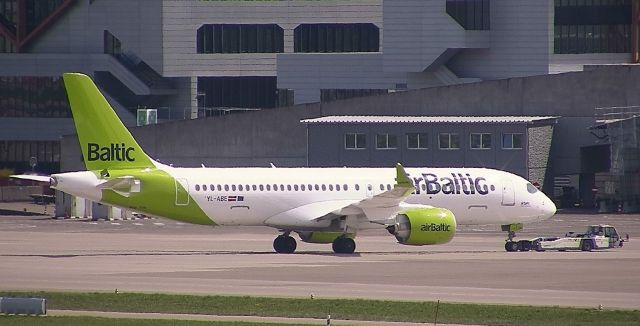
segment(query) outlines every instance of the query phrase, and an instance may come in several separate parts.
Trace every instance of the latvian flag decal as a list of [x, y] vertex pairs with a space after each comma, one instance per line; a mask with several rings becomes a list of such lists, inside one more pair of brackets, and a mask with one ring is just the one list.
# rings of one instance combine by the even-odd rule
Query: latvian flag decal
[[228, 201], [231, 202], [240, 202], [244, 201], [244, 196], [228, 196]]

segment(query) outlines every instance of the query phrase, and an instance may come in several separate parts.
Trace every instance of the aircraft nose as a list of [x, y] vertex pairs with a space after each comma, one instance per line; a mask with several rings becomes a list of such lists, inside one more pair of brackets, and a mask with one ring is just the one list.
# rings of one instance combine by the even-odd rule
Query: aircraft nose
[[553, 201], [546, 196], [544, 196], [544, 197], [541, 208], [542, 208], [543, 215], [543, 219], [547, 219], [553, 216], [556, 212], [556, 207]]

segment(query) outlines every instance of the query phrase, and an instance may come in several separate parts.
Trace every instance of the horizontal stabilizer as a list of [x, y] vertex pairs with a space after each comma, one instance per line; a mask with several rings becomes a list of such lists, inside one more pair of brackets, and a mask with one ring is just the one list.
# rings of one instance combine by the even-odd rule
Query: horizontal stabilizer
[[132, 193], [136, 193], [140, 192], [141, 184], [140, 180], [136, 179], [132, 176], [124, 176], [105, 181], [97, 185], [97, 188], [104, 190], [111, 190], [125, 197], [129, 197]]
[[11, 175], [10, 178], [11, 178], [34, 181], [39, 182], [49, 183], [51, 179], [51, 177], [50, 176], [38, 175]]

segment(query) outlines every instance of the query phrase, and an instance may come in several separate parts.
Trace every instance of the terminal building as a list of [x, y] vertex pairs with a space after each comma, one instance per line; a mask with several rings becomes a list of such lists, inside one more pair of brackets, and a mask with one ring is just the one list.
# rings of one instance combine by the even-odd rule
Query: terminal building
[[[91, 75], [127, 125], [148, 124], [148, 109], [153, 109], [158, 122], [171, 122], [134, 129], [159, 159], [183, 165], [236, 166], [262, 165], [272, 162], [285, 166], [309, 166], [304, 120], [338, 115], [431, 116], [534, 116], [559, 117], [552, 133], [562, 151], [551, 150], [546, 184], [558, 176], [579, 175], [580, 146], [594, 145], [597, 139], [587, 132], [594, 123], [594, 108], [639, 105], [631, 93], [637, 78], [635, 69], [606, 66], [638, 63], [638, 0], [602, 0], [584, 1], [562, 0], [420, 0], [292, 1], [138, 0], [62, 0], [46, 1], [0, 0], [0, 166], [21, 172], [29, 169], [30, 158], [37, 158], [36, 170], [47, 173], [79, 168], [73, 141], [60, 136], [75, 133], [60, 77], [63, 72], [78, 71]], [[586, 133], [585, 138], [562, 141], [573, 132]], [[612, 77], [619, 72], [628, 79]], [[579, 189], [578, 180], [571, 185]]]

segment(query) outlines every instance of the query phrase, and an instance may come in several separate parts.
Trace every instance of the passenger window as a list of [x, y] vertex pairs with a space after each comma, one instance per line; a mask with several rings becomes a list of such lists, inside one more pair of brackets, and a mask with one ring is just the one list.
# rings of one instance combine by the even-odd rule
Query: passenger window
[[283, 186], [281, 183], [280, 188], [280, 190], [283, 191], [285, 190], [284, 184]]
[[313, 190], [313, 188], [311, 184], [308, 185], [308, 190], [311, 191]]
[[273, 190], [276, 191], [278, 191], [278, 187], [275, 183], [273, 186]]
[[334, 185], [330, 184], [329, 184], [328, 188], [329, 186], [329, 191], [333, 191], [333, 186]]
[[326, 185], [322, 184], [321, 189], [323, 190], [321, 191], [326, 191]]
[[231, 187], [232, 191], [236, 191], [237, 188], [236, 185], [232, 185]]
[[259, 190], [262, 191], [264, 191], [264, 187], [261, 183], [259, 186]]
[[218, 191], [222, 191], [222, 186], [221, 185], [217, 185], [217, 189]]
[[380, 184], [380, 190], [384, 191], [382, 190], [384, 190], [384, 185], [382, 184]]
[[337, 191], [340, 191], [340, 185], [337, 185], [335, 186]]
[[315, 190], [318, 191], [319, 190], [319, 186], [317, 183], [315, 186]]
[[239, 185], [238, 188], [239, 191], [243, 191], [243, 186], [241, 185]]
[[360, 187], [359, 184], [355, 184], [355, 190], [358, 191], [359, 191]]
[[293, 190], [292, 189], [291, 185], [287, 185], [287, 190], [289, 191]]
[[200, 191], [200, 187], [197, 183], [195, 186], [195, 190], [198, 191]]
[[257, 186], [255, 185], [256, 184], [252, 185], [252, 190], [255, 191], [257, 190]]
[[299, 186], [297, 185], [298, 184], [294, 185], [294, 190], [297, 191], [299, 190]]
[[266, 185], [266, 190], [269, 191], [271, 190], [271, 188], [269, 184]]
[[348, 185], [346, 184], [343, 185], [343, 190], [346, 191], [348, 191]]
[[202, 189], [203, 191], [207, 191], [207, 185], [202, 185]]
[[393, 187], [389, 184], [387, 184], [387, 190], [391, 190], [392, 188]]
[[249, 191], [251, 189], [249, 185], [246, 185], [245, 188], [246, 191]]
[[213, 191], [214, 191], [215, 188], [213, 184], [210, 184], [210, 190]]
[[303, 183], [301, 186], [301, 190], [304, 191], [305, 191], [305, 186]]

